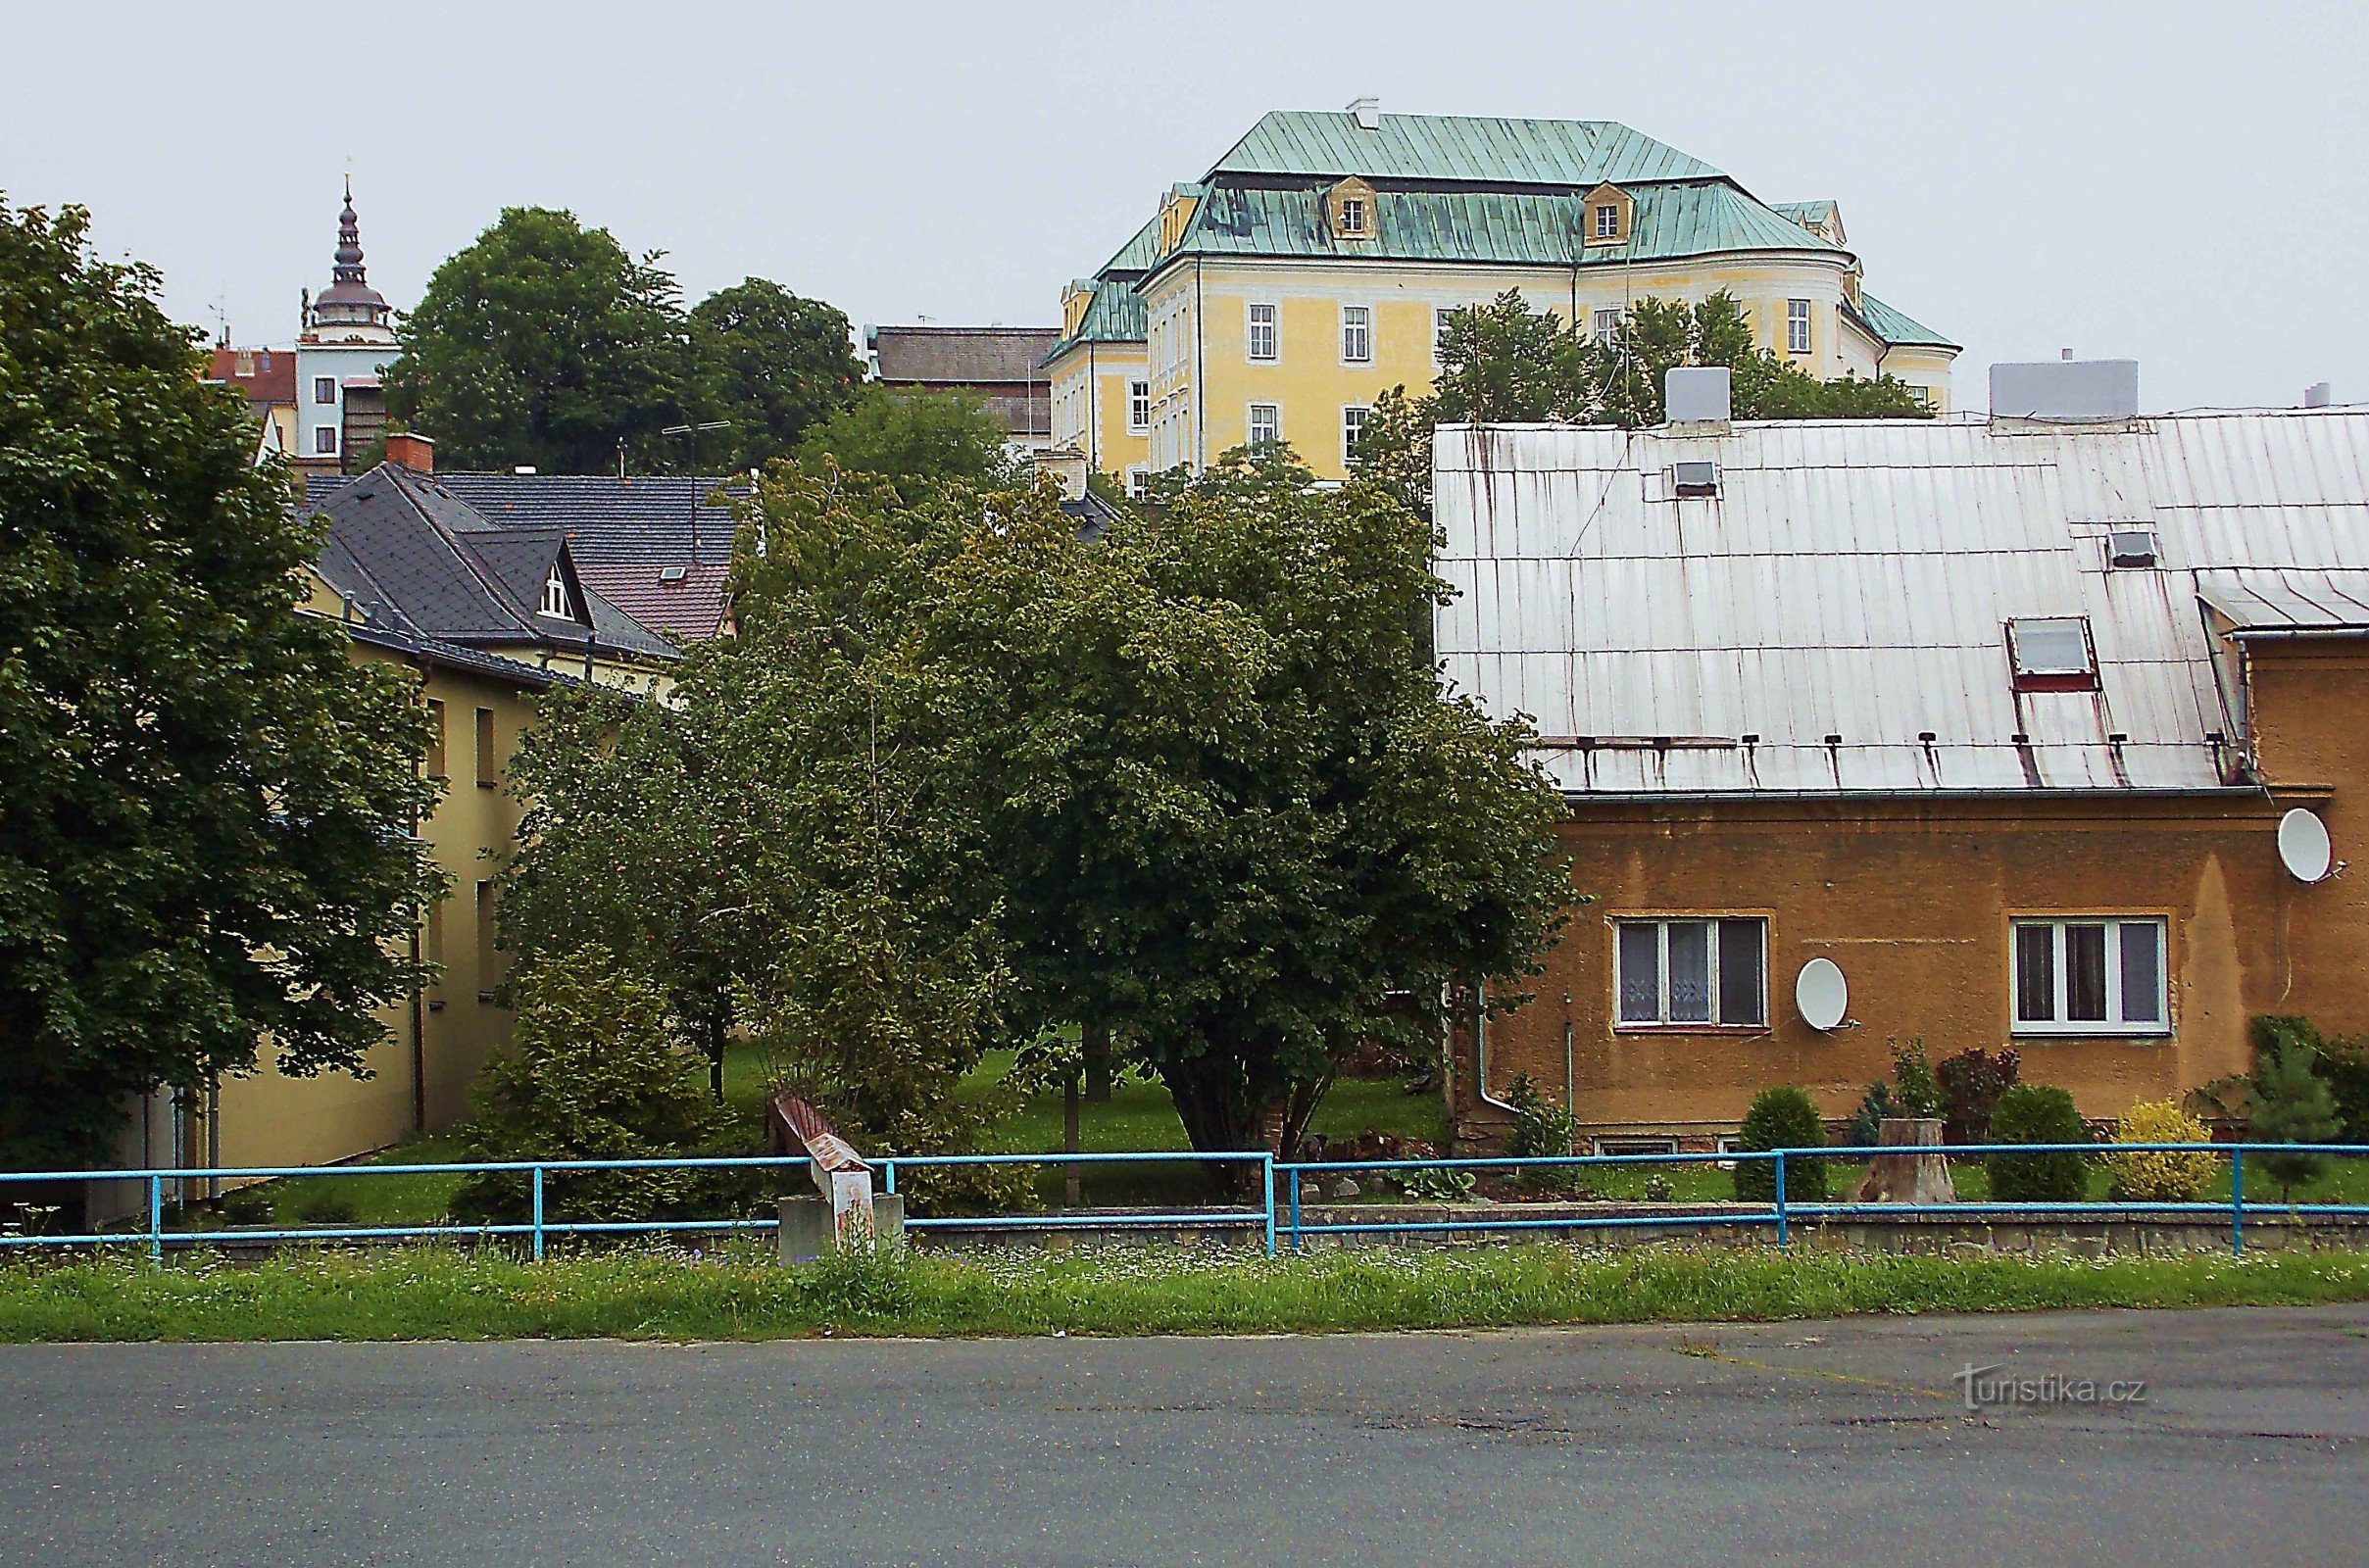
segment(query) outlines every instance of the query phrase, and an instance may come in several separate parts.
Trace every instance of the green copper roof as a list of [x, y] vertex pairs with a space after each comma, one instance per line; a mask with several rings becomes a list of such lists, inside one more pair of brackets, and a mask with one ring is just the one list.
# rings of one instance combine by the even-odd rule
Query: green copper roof
[[1806, 226], [1830, 220], [1834, 215], [1837, 205], [1831, 198], [1806, 201], [1772, 203], [1771, 209], [1788, 220]]
[[1315, 175], [1508, 184], [1538, 184], [1583, 189], [1606, 180], [1617, 182], [1719, 178], [1722, 172], [1614, 122], [1518, 120], [1383, 114], [1378, 130], [1362, 130], [1353, 114], [1270, 111], [1209, 171], [1211, 182], [1227, 175]]
[[1107, 277], [1113, 273], [1142, 273], [1150, 270], [1159, 259], [1160, 219], [1156, 213], [1098, 272], [1098, 276]]
[[1202, 202], [1173, 255], [1350, 258], [1498, 263], [1509, 265], [1595, 266], [1691, 257], [1733, 251], [1784, 251], [1844, 255], [1842, 249], [1801, 229], [1722, 179], [1707, 183], [1629, 186], [1635, 205], [1631, 239], [1619, 245], [1583, 245], [1584, 201], [1576, 195], [1461, 190], [1377, 190], [1374, 239], [1338, 240], [1321, 221], [1321, 187], [1287, 189], [1217, 186]]
[[1878, 339], [1890, 346], [1930, 346], [1957, 350], [1961, 346], [1861, 290], [1855, 315]]
[[1127, 280], [1106, 278], [1096, 282], [1094, 296], [1076, 332], [1056, 343], [1038, 365], [1048, 366], [1074, 347], [1091, 342], [1142, 344], [1147, 339], [1147, 318], [1144, 301]]

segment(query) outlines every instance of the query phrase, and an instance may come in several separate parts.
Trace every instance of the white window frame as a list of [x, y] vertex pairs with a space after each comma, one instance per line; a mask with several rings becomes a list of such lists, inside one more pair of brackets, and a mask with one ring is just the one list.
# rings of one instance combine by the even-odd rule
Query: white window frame
[[1129, 500], [1139, 502], [1145, 500], [1148, 493], [1149, 466], [1145, 465], [1134, 465], [1126, 467], [1124, 471], [1125, 490]]
[[1594, 237], [1599, 240], [1616, 240], [1619, 236], [1619, 206], [1615, 203], [1599, 203], [1593, 209]]
[[[1263, 441], [1280, 442], [1280, 405], [1272, 402], [1255, 402], [1248, 405], [1246, 411], [1246, 444], [1256, 447]], [[1260, 415], [1261, 410], [1266, 412], [1269, 429], [1264, 437], [1259, 434]]]
[[[1259, 301], [1246, 304], [1246, 356], [1252, 363], [1274, 364], [1280, 361], [1280, 308], [1277, 302]], [[1262, 332], [1265, 353], [1260, 352]]]
[[1433, 314], [1433, 329], [1431, 349], [1431, 363], [1435, 370], [1441, 368], [1443, 347], [1451, 317], [1455, 311], [1464, 307], [1435, 307]]
[[556, 562], [543, 587], [537, 610], [538, 614], [563, 618], [572, 618], [569, 597], [565, 578]]
[[[2086, 616], [2077, 615], [2012, 617], [2006, 622], [2012, 673], [2019, 678], [2081, 677], [2096, 678], [2098, 672], [2095, 645]], [[2029, 651], [2030, 639], [2024, 628], [2038, 630], [2043, 627], [2078, 632], [2083, 656], [2078, 663], [2047, 661]]]
[[1593, 311], [1591, 318], [1592, 334], [1599, 342], [1607, 344], [1617, 341], [1622, 314], [1618, 308], [1598, 308]]
[[1342, 444], [1342, 462], [1345, 468], [1354, 467], [1357, 463], [1357, 450], [1370, 417], [1371, 406], [1359, 405], [1343, 406], [1341, 422]]
[[1127, 428], [1130, 434], [1147, 434], [1151, 425], [1152, 386], [1151, 380], [1130, 378], [1127, 383], [1128, 410]]
[[[1770, 921], [1766, 915], [1730, 913], [1688, 914], [1615, 917], [1612, 921], [1613, 1029], [1617, 1032], [1765, 1032], [1769, 1030]], [[1750, 1021], [1730, 1021], [1721, 1017], [1720, 926], [1727, 921], [1749, 921], [1758, 925], [1758, 1019]], [[1710, 1017], [1702, 1021], [1670, 1018], [1670, 927], [1695, 924], [1707, 926], [1705, 977]], [[1653, 1020], [1629, 1018], [1622, 1007], [1625, 985], [1622, 934], [1629, 927], [1653, 927], [1655, 933], [1656, 1015]]]
[[1341, 363], [1346, 366], [1370, 366], [1373, 362], [1373, 315], [1371, 306], [1344, 304], [1340, 309], [1341, 334]]
[[1369, 233], [1367, 203], [1362, 197], [1345, 196], [1339, 201], [1340, 232], [1345, 237], [1363, 237]]
[[[2168, 1037], [2172, 1032], [2170, 1018], [2168, 920], [2163, 916], [2136, 914], [2075, 914], [2011, 917], [2008, 946], [2009, 1034], [2032, 1037]], [[2069, 1019], [2069, 928], [2102, 926], [2106, 1017], [2102, 1019]], [[2022, 1015], [2022, 932], [2043, 927], [2051, 931], [2051, 1017], [2026, 1020]], [[2123, 944], [2127, 928], [2149, 927], [2155, 947], [2153, 1019], [2130, 1018], [2128, 978], [2123, 971]]]
[[314, 402], [316, 406], [334, 406], [338, 402], [336, 382], [334, 376], [316, 376], [314, 380]]
[[1787, 346], [1789, 354], [1805, 355], [1812, 352], [1811, 316], [1811, 301], [1804, 299], [1788, 299], [1787, 304]]
[[321, 424], [315, 427], [314, 436], [314, 456], [336, 456], [339, 452], [339, 427], [333, 424]]

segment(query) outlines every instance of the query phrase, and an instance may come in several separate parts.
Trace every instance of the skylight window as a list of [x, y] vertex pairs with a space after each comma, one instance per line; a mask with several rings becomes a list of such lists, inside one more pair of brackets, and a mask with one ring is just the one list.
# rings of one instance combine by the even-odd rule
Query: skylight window
[[2013, 670], [2018, 690], [2094, 689], [2097, 684], [2097, 664], [2086, 617], [2048, 617], [2009, 620], [2007, 630]]

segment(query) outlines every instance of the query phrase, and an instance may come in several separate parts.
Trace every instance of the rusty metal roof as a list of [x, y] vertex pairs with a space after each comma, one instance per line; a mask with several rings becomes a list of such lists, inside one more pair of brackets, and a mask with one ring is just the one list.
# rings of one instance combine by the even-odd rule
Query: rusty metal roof
[[[2341, 618], [2338, 595], [2369, 594], [2369, 409], [2186, 415], [2082, 428], [1961, 420], [1746, 423], [1723, 433], [1526, 426], [1442, 428], [1436, 444], [1436, 508], [1447, 541], [1440, 571], [1460, 593], [1436, 618], [1447, 677], [1497, 710], [1529, 712], [1548, 741], [1541, 760], [1569, 791], [1592, 794], [2210, 790], [2231, 784], [2242, 719], [2220, 697], [2207, 606], [2242, 623]], [[2098, 690], [2016, 690], [2005, 644], [2009, 619], [2084, 616], [2096, 651]], [[2118, 528], [2154, 531], [2157, 565], [2111, 567], [2105, 536]], [[1676, 498], [1669, 470], [1681, 460], [1719, 465], [1715, 497]]]

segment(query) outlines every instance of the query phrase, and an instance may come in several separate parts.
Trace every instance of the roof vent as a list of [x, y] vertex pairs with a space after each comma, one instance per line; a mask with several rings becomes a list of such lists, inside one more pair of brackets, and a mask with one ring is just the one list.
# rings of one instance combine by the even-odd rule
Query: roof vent
[[537, 472], [536, 466], [531, 465], [516, 465], [512, 470], [515, 476], [534, 476]]
[[1722, 422], [1731, 419], [1731, 371], [1725, 367], [1678, 367], [1667, 371], [1665, 377], [1665, 398], [1666, 417], [1671, 423], [1715, 421]]
[[2331, 382], [2323, 381], [2307, 387], [2303, 397], [2303, 407], [2307, 409], [2327, 408], [2333, 405], [2333, 391]]
[[2106, 554], [2109, 566], [2115, 568], [2131, 568], [2151, 567], [2158, 564], [2158, 551], [2155, 533], [2150, 529], [2115, 529], [2106, 536]]
[[1368, 95], [1357, 98], [1348, 105], [1348, 111], [1354, 116], [1360, 129], [1371, 132], [1380, 130], [1381, 113], [1378, 97]]
[[1678, 497], [1715, 497], [1719, 492], [1719, 467], [1716, 463], [1707, 461], [1677, 462], [1672, 468], [1673, 491]]
[[2130, 360], [2069, 361], [1993, 364], [1990, 370], [1990, 410], [1992, 417], [2062, 422], [2094, 422], [2129, 419], [2138, 416], [2139, 362]]

